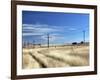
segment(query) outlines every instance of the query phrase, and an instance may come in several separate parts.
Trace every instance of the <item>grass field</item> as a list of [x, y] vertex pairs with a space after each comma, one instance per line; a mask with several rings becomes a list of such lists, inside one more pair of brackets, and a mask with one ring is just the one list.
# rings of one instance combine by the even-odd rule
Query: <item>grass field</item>
[[38, 68], [49, 68], [62, 67], [66, 67], [81, 66], [88, 66], [89, 64], [89, 46], [87, 45], [82, 45], [76, 46], [78, 45], [74, 46], [73, 45], [69, 46], [63, 46], [53, 47], [45, 48], [47, 47], [43, 48], [32, 48], [34, 49], [23, 48], [23, 69], [27, 69]]

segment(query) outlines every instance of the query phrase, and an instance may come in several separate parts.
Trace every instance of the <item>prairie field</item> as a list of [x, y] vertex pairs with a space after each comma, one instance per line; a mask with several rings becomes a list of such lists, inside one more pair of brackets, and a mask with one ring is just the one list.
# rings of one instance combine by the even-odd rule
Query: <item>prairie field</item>
[[89, 64], [89, 45], [71, 45], [69, 46], [55, 46], [57, 47], [52, 46], [48, 48], [46, 47], [29, 48], [23, 48], [23, 59], [22, 57], [23, 61], [23, 69], [27, 69], [40, 68], [49, 68], [64, 67], [68, 67], [83, 66], [88, 66]]

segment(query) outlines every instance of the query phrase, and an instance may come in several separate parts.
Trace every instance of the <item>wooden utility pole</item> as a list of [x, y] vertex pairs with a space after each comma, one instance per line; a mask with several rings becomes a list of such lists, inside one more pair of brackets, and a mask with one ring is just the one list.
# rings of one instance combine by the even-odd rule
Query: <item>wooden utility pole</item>
[[49, 39], [50, 37], [48, 33], [47, 36], [47, 45], [49, 49]]
[[85, 44], [85, 29], [83, 32], [83, 40]]

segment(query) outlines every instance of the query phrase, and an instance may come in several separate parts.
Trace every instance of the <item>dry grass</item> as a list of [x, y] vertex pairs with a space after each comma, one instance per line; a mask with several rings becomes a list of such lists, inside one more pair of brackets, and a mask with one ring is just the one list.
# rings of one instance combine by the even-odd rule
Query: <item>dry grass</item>
[[[47, 48], [43, 48], [27, 49], [23, 49], [23, 67], [26, 68], [47, 68], [54, 67], [52, 68], [57, 67], [67, 67], [71, 66], [69, 67], [76, 66], [88, 66], [89, 64], [89, 46], [65, 46], [63, 47], [59, 47], [53, 48], [55, 47], [50, 47], [49, 49]], [[28, 54], [25, 54], [26, 53]]]
[[26, 69], [36, 68], [40, 68], [40, 64], [33, 58], [32, 59], [32, 55], [31, 57], [28, 53], [24, 53], [23, 56], [23, 68]]

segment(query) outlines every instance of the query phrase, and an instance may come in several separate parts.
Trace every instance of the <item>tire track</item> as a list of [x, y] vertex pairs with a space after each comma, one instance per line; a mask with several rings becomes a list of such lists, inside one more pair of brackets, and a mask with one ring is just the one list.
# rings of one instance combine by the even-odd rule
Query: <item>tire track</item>
[[[60, 56], [58, 52], [55, 56], [55, 54], [49, 54], [48, 52], [48, 54], [41, 51], [38, 51], [39, 54], [42, 54], [46, 56], [47, 57], [51, 57], [49, 58], [55, 59], [59, 61], [63, 62], [69, 65], [70, 66], [83, 66], [88, 64], [86, 61], [87, 60], [78, 56], [65, 55], [61, 55]], [[79, 61], [82, 59], [84, 61]], [[85, 65], [84, 63], [85, 62]], [[57, 55], [57, 54], [58, 54], [58, 55]]]
[[33, 57], [31, 58], [33, 58], [39, 63], [40, 67], [45, 68], [47, 68], [47, 66], [38, 58], [30, 52], [29, 51], [29, 55]]
[[69, 66], [69, 65], [62, 61], [58, 59], [50, 57], [51, 56], [47, 56], [43, 54], [38, 53], [38, 51], [34, 51], [36, 52], [31, 52], [30, 55], [34, 57], [32, 58], [34, 58], [41, 64], [43, 68], [52, 67], [62, 67]]
[[44, 54], [40, 51], [38, 51], [38, 53], [50, 58], [51, 58], [58, 61], [63, 62], [69, 65], [70, 66], [69, 64], [70, 63], [61, 58], [53, 56], [54, 55], [49, 55], [44, 53]]
[[24, 69], [28, 69], [37, 68], [41, 68], [39, 63], [28, 53], [30, 52], [25, 53], [23, 54], [22, 67]]

